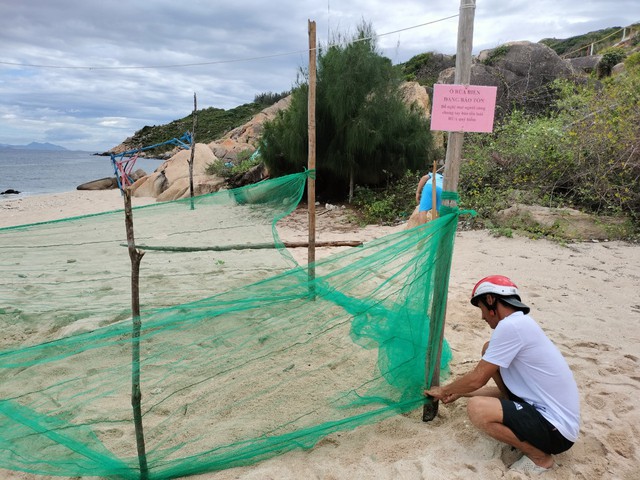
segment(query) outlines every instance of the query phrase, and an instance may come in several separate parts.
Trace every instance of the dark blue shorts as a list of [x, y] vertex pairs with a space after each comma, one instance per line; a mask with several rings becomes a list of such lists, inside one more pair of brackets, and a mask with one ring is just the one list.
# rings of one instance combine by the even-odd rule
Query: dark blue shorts
[[519, 399], [515, 400], [507, 400], [501, 399], [503, 414], [503, 424], [515, 433], [520, 441], [527, 442], [542, 451], [548, 454], [557, 454], [568, 450], [574, 443], [568, 440], [547, 420], [532, 406], [526, 402]]

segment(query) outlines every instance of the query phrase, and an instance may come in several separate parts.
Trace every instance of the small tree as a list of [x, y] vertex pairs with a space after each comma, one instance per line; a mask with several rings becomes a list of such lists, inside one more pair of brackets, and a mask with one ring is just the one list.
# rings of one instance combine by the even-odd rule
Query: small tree
[[605, 49], [602, 53], [602, 58], [599, 62], [597, 66], [597, 70], [598, 78], [606, 77], [611, 75], [613, 67], [619, 63], [623, 61], [626, 56], [625, 52], [622, 48], [618, 47], [612, 47]]
[[[431, 158], [431, 135], [423, 111], [404, 105], [399, 92], [400, 78], [389, 60], [377, 52], [373, 30], [369, 24], [363, 23], [350, 43], [336, 43], [325, 50], [320, 49], [317, 72], [317, 102], [316, 111], [318, 178], [322, 178], [326, 193], [328, 184], [335, 184], [339, 190], [332, 193], [338, 196], [352, 198], [355, 184], [380, 185], [388, 181], [389, 177], [400, 178], [407, 169], [425, 168]], [[277, 175], [299, 171], [307, 164], [307, 84], [306, 79], [293, 91], [291, 106], [266, 125], [260, 148], [265, 162], [272, 174]]]

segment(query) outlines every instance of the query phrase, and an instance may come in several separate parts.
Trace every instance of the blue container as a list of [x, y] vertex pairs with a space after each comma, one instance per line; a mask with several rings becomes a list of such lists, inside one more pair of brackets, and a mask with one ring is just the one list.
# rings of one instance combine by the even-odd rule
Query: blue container
[[[420, 211], [428, 211], [432, 209], [432, 180], [431, 175], [429, 179], [423, 188], [421, 195], [420, 202]], [[443, 188], [443, 183], [444, 179], [442, 174], [436, 174], [436, 208], [439, 212], [441, 205], [441, 196]]]

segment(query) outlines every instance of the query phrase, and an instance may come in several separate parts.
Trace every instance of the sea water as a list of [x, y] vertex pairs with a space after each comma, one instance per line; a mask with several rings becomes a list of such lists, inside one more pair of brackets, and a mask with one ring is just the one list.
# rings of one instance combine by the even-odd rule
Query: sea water
[[[0, 195], [0, 201], [19, 197], [65, 192], [75, 190], [77, 186], [90, 181], [114, 176], [114, 170], [109, 156], [99, 156], [90, 152], [62, 150], [40, 150], [4, 149], [0, 148], [0, 193], [9, 189], [20, 191], [19, 195], [10, 194]], [[141, 169], [150, 174], [161, 165], [161, 161], [156, 159], [138, 158], [133, 170]]]

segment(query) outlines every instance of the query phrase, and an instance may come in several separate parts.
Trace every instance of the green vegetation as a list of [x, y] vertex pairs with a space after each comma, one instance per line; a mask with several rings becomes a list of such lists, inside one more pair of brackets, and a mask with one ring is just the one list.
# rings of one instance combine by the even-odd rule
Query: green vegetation
[[402, 177], [383, 188], [356, 187], [353, 205], [359, 209], [362, 222], [368, 224], [394, 224], [408, 219], [416, 206], [415, 195], [416, 187], [423, 173], [407, 171]]
[[268, 92], [259, 94], [254, 97], [254, 103], [261, 105], [265, 108], [276, 103], [287, 96], [290, 95], [291, 91], [287, 91], [279, 93]]
[[238, 153], [236, 161], [231, 164], [220, 161], [214, 162], [208, 165], [205, 172], [209, 175], [214, 175], [228, 179], [245, 173], [255, 166], [259, 165], [262, 161], [262, 160], [259, 154], [252, 158], [254, 151], [250, 150], [245, 150]]
[[[269, 92], [256, 95], [252, 103], [246, 104], [227, 110], [212, 107], [197, 111], [197, 118], [196, 141], [200, 143], [209, 143], [218, 139], [231, 130], [247, 122], [257, 113], [288, 95], [290, 92], [275, 93]], [[146, 126], [139, 130], [129, 139], [124, 142], [130, 148], [149, 146], [182, 136], [185, 131], [191, 131], [193, 124], [193, 118], [191, 114], [185, 117], [160, 126]], [[175, 147], [167, 145], [150, 151], [150, 155], [159, 155]]]
[[[219, 138], [229, 131], [237, 126], [247, 122], [254, 115], [262, 110], [265, 106], [255, 103], [250, 103], [228, 110], [213, 108], [208, 108], [197, 111], [197, 118], [196, 141], [200, 143], [208, 143]], [[178, 138], [186, 131], [191, 131], [193, 124], [192, 114], [161, 126], [145, 126], [126, 141], [132, 148], [151, 145], [163, 142], [172, 138]], [[152, 154], [158, 155], [174, 148], [170, 145], [151, 150]]]
[[[640, 52], [629, 56], [625, 62], [627, 69], [625, 73], [598, 81], [594, 79], [579, 85], [566, 80], [554, 82], [554, 86], [558, 99], [544, 115], [529, 115], [517, 110], [497, 124], [492, 134], [467, 134], [465, 139], [459, 185], [462, 208], [477, 210], [475, 225], [491, 229], [497, 235], [512, 236], [515, 231], [537, 238], [541, 237], [563, 239], [575, 238], [570, 231], [571, 219], [561, 218], [549, 225], [542, 225], [525, 212], [508, 218], [497, 216], [498, 212], [516, 204], [571, 208], [599, 216], [601, 229], [607, 232], [609, 238], [637, 238], [640, 229], [640, 108]], [[413, 197], [418, 177], [409, 175], [380, 190], [358, 188], [355, 203], [361, 211], [363, 220], [372, 223], [387, 223], [403, 219], [415, 204]]]
[[[640, 76], [638, 71], [631, 71], [600, 83], [594, 82], [581, 86], [565, 81], [555, 82], [560, 97], [553, 115], [532, 117], [516, 112], [499, 124], [492, 135], [470, 134], [466, 140], [464, 156], [467, 160], [460, 170], [460, 195], [465, 208], [475, 208], [489, 225], [497, 211], [513, 203], [515, 195], [518, 203], [542, 205], [552, 207], [569, 206], [585, 212], [630, 218], [637, 229], [640, 224], [640, 191], [636, 185], [640, 176], [640, 111], [637, 107], [640, 101]], [[627, 228], [619, 230], [619, 234], [629, 235]], [[539, 233], [549, 235], [554, 232], [544, 231]]]
[[640, 52], [635, 52], [631, 54], [624, 60], [625, 67], [630, 70], [632, 70], [636, 69], [640, 67]]
[[491, 51], [488, 56], [483, 62], [486, 65], [492, 65], [498, 60], [503, 57], [507, 54], [509, 50], [509, 46], [505, 45], [501, 45]]
[[626, 56], [625, 50], [620, 47], [611, 47], [606, 49], [601, 52], [602, 58], [600, 62], [598, 63], [597, 72], [599, 78], [607, 77], [611, 75], [613, 67], [624, 60]]
[[[636, 238], [640, 231], [640, 108], [640, 54], [637, 50], [640, 23], [627, 28], [628, 42], [614, 47], [622, 35], [616, 27], [565, 40], [543, 40], [561, 55], [595, 43], [603, 59], [596, 75], [581, 78], [580, 82], [555, 81], [543, 109], [534, 112], [517, 110], [497, 122], [493, 134], [466, 134], [458, 189], [462, 208], [477, 210], [475, 225], [491, 229], [495, 234], [511, 236], [515, 230], [536, 237], [562, 238], [567, 232], [563, 221], [545, 226], [524, 214], [506, 219], [496, 213], [516, 204], [572, 208], [599, 216], [612, 238]], [[415, 188], [423, 169], [434, 158], [428, 126], [419, 113], [402, 105], [396, 88], [402, 78], [430, 86], [453, 58], [431, 52], [417, 55], [407, 62], [394, 67], [376, 51], [371, 27], [363, 23], [353, 41], [335, 42], [341, 45], [320, 51], [318, 62], [316, 123], [319, 191], [324, 200], [339, 201], [351, 196], [360, 220], [369, 223], [393, 223], [407, 219], [415, 207]], [[301, 171], [307, 163], [307, 84], [303, 79], [293, 91], [291, 107], [266, 126], [261, 145], [263, 157], [272, 175]], [[227, 111], [212, 108], [198, 111], [198, 142], [213, 141], [289, 93], [268, 93], [257, 95], [253, 102]], [[131, 139], [131, 146], [157, 143], [182, 134], [191, 127], [191, 115], [161, 127], [145, 127]], [[259, 159], [249, 160], [252, 151], [242, 152], [233, 166], [216, 163], [208, 171], [230, 179], [259, 163]], [[610, 78], [612, 67], [624, 60], [626, 71]], [[506, 47], [497, 48], [488, 63], [507, 53]]]
[[431, 88], [438, 78], [440, 72], [448, 68], [455, 66], [455, 57], [431, 52], [427, 52], [416, 55], [406, 62], [402, 64], [397, 65], [396, 68], [406, 81], [416, 81], [422, 85]]
[[[408, 169], [416, 169], [427, 164], [431, 154], [431, 135], [423, 111], [405, 106], [400, 96], [399, 85], [401, 80], [389, 60], [377, 53], [372, 27], [367, 24], [361, 24], [356, 35], [349, 44], [342, 42], [319, 52], [318, 59], [316, 96], [317, 160], [317, 176], [325, 197], [335, 199], [353, 198], [355, 185], [367, 185], [375, 187], [385, 184], [391, 178], [401, 178]], [[264, 161], [273, 176], [301, 171], [307, 164], [308, 135], [307, 130], [307, 84], [302, 82], [293, 93], [291, 107], [266, 124], [260, 147]]]
[[[621, 40], [623, 31], [622, 27], [612, 27], [565, 39], [558, 39], [552, 38], [539, 41], [548, 46], [560, 55], [567, 55], [570, 57], [589, 55], [592, 43], [596, 48], [596, 53], [600, 53], [604, 49], [614, 45]], [[627, 33], [640, 31], [640, 24], [635, 24], [628, 27]]]

